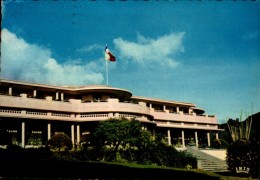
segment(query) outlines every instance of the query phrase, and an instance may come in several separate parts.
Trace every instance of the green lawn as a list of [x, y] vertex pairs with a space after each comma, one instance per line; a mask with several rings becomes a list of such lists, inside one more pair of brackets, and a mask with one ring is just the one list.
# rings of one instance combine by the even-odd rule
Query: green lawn
[[163, 167], [134, 164], [106, 163], [94, 162], [72, 161], [50, 160], [36, 160], [23, 161], [9, 160], [11, 161], [1, 162], [2, 165], [0, 173], [0, 177], [8, 179], [115, 179], [113, 180], [120, 179], [145, 179], [149, 180], [156, 179], [183, 179], [218, 180], [247, 180], [250, 178], [228, 175], [221, 175], [216, 173], [206, 172], [201, 170], [193, 169], [183, 169]]

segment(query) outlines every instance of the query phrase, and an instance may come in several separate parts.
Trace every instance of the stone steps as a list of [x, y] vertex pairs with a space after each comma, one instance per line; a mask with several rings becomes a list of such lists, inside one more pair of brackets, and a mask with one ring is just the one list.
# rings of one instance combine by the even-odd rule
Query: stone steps
[[206, 171], [217, 172], [223, 172], [227, 171], [227, 166], [225, 161], [217, 158], [208, 154], [205, 153], [199, 150], [198, 148], [194, 147], [187, 147], [187, 152], [191, 154], [197, 158], [198, 168]]
[[198, 161], [198, 164], [200, 164], [200, 167], [198, 166], [199, 169], [202, 169], [207, 171], [218, 172], [227, 171], [227, 168], [224, 166], [217, 163], [213, 161], [208, 160], [204, 158], [197, 157]]

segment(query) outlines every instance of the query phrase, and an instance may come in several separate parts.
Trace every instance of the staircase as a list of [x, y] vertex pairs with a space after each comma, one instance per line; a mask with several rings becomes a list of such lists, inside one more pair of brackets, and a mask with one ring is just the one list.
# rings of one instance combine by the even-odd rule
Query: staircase
[[199, 150], [197, 147], [193, 146], [187, 146], [186, 148], [187, 152], [191, 154], [197, 158], [197, 163], [198, 169], [201, 169], [206, 171], [217, 172], [223, 172], [227, 171], [227, 166], [225, 161], [221, 159], [215, 157]]

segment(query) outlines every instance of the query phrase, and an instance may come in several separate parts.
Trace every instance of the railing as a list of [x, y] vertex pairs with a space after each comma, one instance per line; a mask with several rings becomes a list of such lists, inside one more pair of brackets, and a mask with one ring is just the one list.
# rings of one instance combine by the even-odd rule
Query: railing
[[[217, 121], [215, 116], [211, 115], [206, 115], [184, 114], [183, 113], [177, 114], [175, 112], [171, 113], [168, 110], [159, 112], [154, 110], [150, 110], [150, 108], [145, 105], [129, 103], [130, 102], [119, 102], [118, 99], [108, 99], [108, 101], [96, 102], [86, 102], [82, 103], [80, 99], [70, 99], [69, 102], [56, 101], [49, 99], [51, 98], [45, 99], [28, 98], [24, 96], [20, 97], [0, 95], [0, 106], [7, 108], [5, 109], [0, 109], [0, 114], [11, 116], [20, 116], [23, 118], [41, 118], [45, 119], [68, 120], [82, 121], [101, 120], [106, 119], [110, 117], [117, 117], [136, 118], [141, 119], [145, 121], [149, 121], [153, 118], [158, 124], [167, 124], [167, 126], [180, 126], [179, 122], [180, 123], [190, 123], [192, 124], [197, 123], [196, 127], [206, 128], [210, 128], [214, 129], [217, 128]], [[23, 109], [33, 109], [28, 111], [24, 110], [17, 110], [18, 108]], [[63, 113], [58, 111], [68, 112], [70, 113]], [[193, 126], [191, 125], [185, 124], [188, 126]], [[204, 126], [208, 124], [211, 126]]]
[[201, 124], [195, 123], [197, 122], [191, 123], [186, 123], [166, 121], [155, 121], [157, 120], [153, 121], [156, 123], [158, 127], [162, 127], [175, 128], [192, 129], [214, 130], [218, 130], [218, 126], [217, 125]]
[[216, 117], [208, 116], [209, 115], [198, 116], [191, 114], [181, 114], [169, 113], [161, 112], [151, 111], [151, 115], [153, 116], [155, 120], [160, 120], [180, 122], [190, 123], [194, 123], [211, 124], [217, 124], [217, 120]]
[[61, 113], [51, 113], [52, 116], [67, 117], [71, 117], [71, 114]]
[[85, 113], [75, 114], [61, 113], [57, 113], [51, 112], [53, 113], [47, 112], [32, 111], [20, 110], [14, 110], [10, 108], [11, 109], [0, 109], [0, 114], [1, 116], [12, 117], [18, 117], [32, 119], [49, 119], [62, 120], [81, 121], [96, 121], [105, 120], [111, 117], [117, 118], [120, 117], [131, 118], [135, 118], [140, 121], [154, 123], [146, 116], [142, 116], [134, 114], [128, 113]]
[[120, 112], [119, 117], [132, 118], [141, 118], [142, 116], [130, 114], [121, 113]]
[[47, 112], [40, 112], [30, 111], [26, 111], [26, 114], [33, 115], [47, 116]]
[[109, 117], [109, 114], [107, 113], [81, 113], [80, 116], [80, 118], [93, 117]]
[[[34, 98], [20, 97], [0, 95], [0, 106], [4, 107], [8, 107], [26, 109], [35, 109], [35, 111], [61, 111], [75, 113], [80, 113], [84, 112], [88, 113], [111, 112], [130, 112], [134, 114], [146, 115], [149, 116], [150, 114], [150, 109], [145, 106], [138, 104], [119, 102], [118, 103], [118, 99], [111, 99], [113, 100], [108, 99], [108, 101], [93, 102], [87, 103], [81, 103], [81, 100], [75, 99], [70, 99], [70, 102], [55, 101], [48, 98], [49, 99], [38, 99]], [[65, 116], [69, 117], [69, 115]]]
[[22, 111], [20, 110], [12, 110], [0, 109], [0, 113], [3, 113], [6, 114], [4, 113], [11, 114], [9, 113], [14, 114], [21, 114]]

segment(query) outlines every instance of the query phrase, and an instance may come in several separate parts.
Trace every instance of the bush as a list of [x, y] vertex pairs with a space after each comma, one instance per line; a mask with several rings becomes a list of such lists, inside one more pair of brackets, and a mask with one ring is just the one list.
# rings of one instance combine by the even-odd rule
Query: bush
[[249, 142], [246, 140], [238, 140], [231, 144], [227, 150], [227, 160], [228, 170], [230, 170], [232, 172], [236, 172], [240, 170], [248, 171], [249, 165], [250, 156], [249, 151], [250, 153], [249, 146]]
[[226, 159], [228, 167], [228, 170], [234, 173], [236, 173], [239, 171], [244, 171], [248, 173], [254, 178], [255, 178], [259, 177], [259, 173], [260, 165], [259, 167], [260, 158], [259, 154], [260, 150], [260, 145], [259, 141], [249, 141], [244, 139], [240, 139], [231, 144], [227, 149], [227, 159]]
[[84, 157], [92, 161], [120, 162], [133, 163], [143, 164], [148, 165], [156, 165], [169, 167], [190, 168], [197, 168], [197, 162], [196, 158], [192, 156], [182, 152], [178, 152], [175, 148], [164, 143], [163, 138], [160, 134], [154, 139], [151, 133], [147, 130], [143, 130], [140, 122], [133, 119], [130, 121], [124, 118], [120, 119], [111, 119], [107, 121], [103, 121], [98, 124], [97, 128], [92, 131], [89, 135], [84, 137], [82, 149]]
[[249, 169], [249, 173], [253, 178], [257, 178], [260, 179], [260, 153], [259, 155], [260, 149], [260, 141], [258, 140], [252, 140], [250, 144], [250, 156], [251, 160], [250, 158]]
[[63, 133], [58, 133], [56, 134], [49, 139], [48, 144], [49, 146], [55, 150], [58, 149], [59, 153], [62, 149], [64, 151], [71, 150], [72, 148], [72, 142], [69, 136]]

